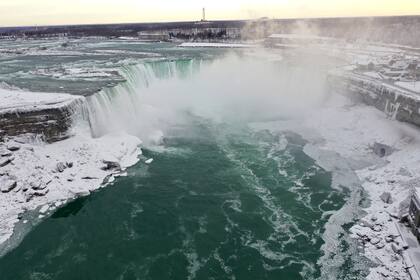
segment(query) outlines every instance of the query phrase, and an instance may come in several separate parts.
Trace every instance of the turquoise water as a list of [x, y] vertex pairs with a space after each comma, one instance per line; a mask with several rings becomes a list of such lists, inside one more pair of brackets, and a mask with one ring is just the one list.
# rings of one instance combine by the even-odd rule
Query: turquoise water
[[[30, 279], [211, 279], [315, 279], [321, 277], [321, 264], [317, 263], [322, 255], [322, 233], [330, 215], [322, 215], [327, 211], [340, 209], [346, 202], [348, 193], [331, 189], [331, 175], [318, 166], [302, 151], [305, 141], [294, 133], [273, 133], [265, 130], [253, 131], [243, 124], [219, 124], [193, 117], [185, 124], [172, 128], [165, 138], [164, 147], [145, 149], [143, 154], [156, 160], [149, 166], [140, 163], [129, 169], [128, 176], [119, 178], [111, 185], [84, 198], [77, 199], [60, 209], [33, 229], [18, 247], [0, 259], [0, 279]], [[362, 272], [352, 270], [352, 264], [347, 263], [337, 268], [340, 272], [340, 279], [356, 279]]]
[[[157, 52], [165, 58], [130, 64], [108, 63], [110, 57], [104, 57], [95, 62], [108, 67], [119, 67], [124, 82], [88, 97], [90, 123], [95, 137], [120, 129], [145, 140], [144, 155], [155, 159], [150, 166], [141, 162], [128, 170], [128, 176], [118, 178], [114, 183], [88, 196], [69, 203], [35, 226], [16, 248], [0, 259], [0, 280], [93, 279], [239, 279], [364, 279], [367, 266], [360, 257], [356, 244], [348, 236], [360, 197], [356, 189], [332, 189], [332, 174], [324, 170], [302, 151], [307, 141], [295, 133], [252, 129], [247, 122], [283, 119], [290, 116], [299, 117], [307, 110], [315, 108], [328, 96], [325, 85], [326, 73], [338, 63], [325, 57], [285, 55], [282, 61], [265, 61], [242, 55], [222, 57], [216, 51], [188, 50], [167, 46], [85, 42], [74, 49], [92, 47], [96, 53], [101, 49], [138, 51]], [[49, 86], [56, 87], [64, 78], [54, 80], [54, 85], [24, 74], [27, 84], [33, 78], [46, 90]], [[158, 146], [147, 137], [157, 132], [165, 136], [163, 144]], [[85, 82], [96, 87], [103, 87], [97, 80]], [[78, 62], [71, 60], [68, 67], [80, 66]], [[87, 58], [85, 54], [73, 57], [79, 61]], [[127, 59], [133, 53], [125, 53], [119, 59]], [[94, 68], [95, 64], [88, 60], [87, 65]], [[331, 215], [338, 215], [340, 219], [330, 219]], [[32, 62], [36, 64], [40, 57], [34, 57]]]

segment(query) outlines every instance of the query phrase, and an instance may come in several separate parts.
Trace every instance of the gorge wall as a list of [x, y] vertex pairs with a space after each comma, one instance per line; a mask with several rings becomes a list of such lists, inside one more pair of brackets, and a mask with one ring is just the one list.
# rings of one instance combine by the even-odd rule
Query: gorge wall
[[354, 73], [340, 72], [329, 73], [328, 82], [330, 89], [336, 90], [342, 93], [347, 93], [356, 98], [358, 98], [368, 105], [373, 106], [384, 112], [390, 117], [399, 121], [410, 123], [420, 127], [420, 96], [413, 92], [377, 80], [366, 78]]
[[15, 136], [23, 134], [32, 134], [40, 136], [44, 140], [49, 143], [54, 142], [68, 138], [70, 135], [70, 128], [72, 127], [75, 117], [83, 116], [83, 112], [79, 114], [83, 109], [85, 99], [82, 97], [73, 97], [68, 100], [52, 104], [44, 104], [40, 106], [34, 106], [31, 108], [22, 107], [8, 108], [7, 107], [0, 110], [0, 140], [2, 140], [8, 136]]

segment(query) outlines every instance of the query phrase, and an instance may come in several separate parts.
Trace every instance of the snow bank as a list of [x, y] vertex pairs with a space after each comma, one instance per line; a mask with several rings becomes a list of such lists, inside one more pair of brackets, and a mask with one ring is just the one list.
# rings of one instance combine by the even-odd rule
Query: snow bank
[[[29, 210], [40, 208], [41, 218], [47, 212], [53, 210], [68, 200], [87, 195], [92, 191], [101, 187], [115, 175], [119, 174], [123, 170], [137, 162], [141, 151], [138, 147], [141, 142], [138, 138], [121, 133], [109, 135], [95, 139], [90, 136], [90, 131], [78, 131], [73, 138], [51, 144], [24, 141], [18, 139], [14, 139], [22, 143], [16, 143], [13, 139], [6, 143], [0, 143], [0, 155], [6, 155], [12, 159], [10, 163], [0, 168], [0, 178], [4, 177], [17, 183], [9, 192], [0, 193], [0, 244], [9, 239], [12, 235], [14, 227], [23, 213]], [[13, 153], [9, 149], [15, 146]]]
[[[420, 130], [399, 122], [388, 119], [385, 114], [371, 107], [360, 104], [352, 104], [343, 97], [338, 97], [341, 101], [332, 104], [306, 120], [305, 125], [314, 128], [320, 134], [323, 141], [318, 141], [316, 144], [319, 149], [334, 151], [344, 158], [357, 161], [361, 164], [354, 168], [372, 204], [365, 210], [367, 214], [360, 222], [351, 229], [354, 237], [359, 239], [361, 248], [369, 259], [379, 266], [371, 268], [368, 279], [383, 279], [387, 277], [398, 279], [411, 279], [405, 269], [409, 261], [400, 254], [396, 253], [393, 247], [401, 247], [403, 242], [395, 225], [399, 222], [400, 213], [407, 205], [412, 189], [420, 186], [420, 178], [415, 174], [420, 174]], [[373, 153], [373, 145], [376, 143], [386, 144], [393, 148], [394, 152], [385, 158], [381, 158]], [[384, 193], [390, 194], [390, 201], [384, 201]], [[333, 173], [337, 171], [332, 169]]]
[[[325, 107], [316, 109], [304, 116], [300, 120], [288, 121], [278, 121], [268, 124], [253, 124], [257, 128], [267, 128], [274, 131], [291, 130], [300, 134], [309, 141], [304, 150], [307, 154], [315, 159], [319, 165], [333, 174], [333, 186], [337, 187], [341, 184], [351, 187], [354, 183], [361, 184], [371, 202], [370, 206], [365, 208], [366, 216], [351, 229], [352, 236], [360, 241], [360, 248], [370, 260], [379, 266], [370, 269], [369, 279], [411, 279], [405, 269], [410, 261], [399, 253], [395, 253], [393, 247], [401, 247], [403, 242], [396, 228], [398, 222], [401, 209], [406, 206], [412, 190], [420, 186], [420, 130], [409, 125], [388, 119], [385, 113], [363, 104], [355, 104], [344, 96], [336, 94], [331, 96]], [[375, 143], [381, 143], [389, 146], [394, 150], [390, 155], [382, 158], [375, 154], [373, 148]], [[385, 202], [382, 197], [384, 193], [390, 193], [391, 201]], [[350, 178], [357, 175], [359, 180], [355, 181]]]
[[[411, 262], [401, 253], [396, 252], [395, 248], [401, 248], [404, 243], [397, 229], [397, 225], [402, 211], [407, 210], [408, 203], [412, 190], [420, 187], [420, 158], [420, 130], [408, 125], [387, 118], [385, 114], [371, 107], [360, 104], [352, 104], [340, 96], [341, 101], [320, 111], [306, 120], [305, 125], [316, 129], [324, 141], [318, 141], [316, 146], [320, 149], [334, 151], [349, 160], [355, 160], [361, 164], [354, 168], [371, 203], [369, 207], [365, 208], [366, 216], [356, 225], [351, 230], [354, 237], [359, 239], [361, 249], [368, 258], [379, 266], [371, 268], [368, 279], [383, 279], [387, 277], [398, 279], [411, 279], [406, 271], [407, 263]], [[376, 143], [388, 145], [394, 150], [389, 156], [381, 158], [373, 153], [373, 146]], [[389, 195], [389, 201], [383, 199]], [[338, 170], [330, 169], [334, 172]]]
[[0, 114], [7, 113], [15, 113], [31, 111], [38, 111], [46, 109], [56, 108], [60, 108], [64, 107], [69, 106], [75, 101], [79, 101], [83, 100], [83, 96], [77, 96], [68, 94], [52, 93], [31, 92], [18, 90], [9, 89], [0, 87]]
[[395, 84], [403, 88], [413, 91], [418, 92], [420, 95], [420, 81], [417, 81], [413, 82], [396, 82]]

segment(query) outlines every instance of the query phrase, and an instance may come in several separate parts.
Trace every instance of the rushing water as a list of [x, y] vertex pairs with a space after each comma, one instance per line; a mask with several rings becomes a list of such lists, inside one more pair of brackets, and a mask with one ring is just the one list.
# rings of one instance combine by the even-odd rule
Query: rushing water
[[327, 222], [328, 217], [323, 217], [323, 211], [338, 210], [344, 203], [344, 195], [330, 188], [331, 176], [316, 165], [302, 150], [304, 141], [295, 134], [274, 135], [266, 131], [257, 133], [224, 125], [213, 125], [196, 121], [185, 127], [179, 127], [175, 133], [166, 137], [166, 149], [157, 151], [145, 151], [146, 155], [155, 157], [155, 162], [148, 167], [141, 165], [131, 168], [127, 177], [118, 179], [113, 185], [86, 198], [79, 199], [59, 210], [30, 233], [19, 247], [0, 260], [1, 279], [309, 279], [318, 277], [320, 272], [317, 262], [321, 255], [323, 225]]
[[[210, 100], [205, 94], [199, 96], [200, 104], [188, 103], [185, 108], [177, 102], [173, 114], [163, 115], [155, 108], [162, 99], [152, 99], [146, 93], [156, 96], [157, 91], [169, 100], [179, 99], [179, 92], [190, 94], [190, 99], [195, 100], [189, 87], [194, 81], [184, 81], [202, 68], [202, 61], [184, 60], [159, 64], [150, 63], [123, 69], [127, 82], [112, 89], [107, 89], [89, 98], [90, 119], [94, 134], [101, 135], [120, 127], [134, 134], [140, 130], [150, 133], [164, 123], [164, 137], [144, 150], [145, 156], [155, 158], [151, 165], [138, 164], [128, 170], [128, 176], [118, 178], [113, 184], [87, 197], [78, 199], [60, 209], [33, 229], [18, 247], [0, 259], [0, 279], [266, 279], [359, 279], [365, 272], [353, 264], [356, 252], [346, 232], [349, 223], [326, 226], [335, 212], [343, 208], [354, 195], [354, 191], [342, 191], [331, 187], [331, 174], [320, 167], [302, 151], [306, 141], [295, 133], [252, 129], [248, 125], [249, 121], [273, 118], [278, 110], [251, 117], [232, 118], [234, 108], [243, 105], [237, 98], [222, 104]], [[263, 79], [261, 84], [247, 84], [255, 75], [240, 74], [242, 88], [235, 88], [248, 103], [247, 111], [260, 110], [260, 105], [269, 111], [273, 108], [296, 110], [302, 108], [290, 98], [286, 107], [273, 100], [271, 95], [250, 96], [259, 86], [268, 91], [279, 88], [272, 80], [281, 81], [283, 90], [289, 93], [298, 90], [322, 91], [321, 71], [310, 73], [316, 80], [306, 88], [295, 77], [305, 75], [304, 67], [295, 67], [285, 64], [268, 70], [281, 69], [272, 76], [262, 72], [271, 79]], [[234, 95], [227, 86], [238, 81], [234, 69], [227, 69], [222, 75], [210, 77], [211, 71], [207, 71], [196, 92], [213, 92], [215, 83], [223, 86], [215, 98], [229, 100], [228, 95]], [[216, 119], [201, 108], [214, 108], [229, 112]], [[160, 79], [175, 80], [150, 91], [145, 90], [154, 83], [161, 84]], [[340, 228], [337, 235], [326, 234], [325, 230], [335, 226]], [[252, 64], [254, 71], [258, 72], [260, 64]], [[325, 243], [330, 251], [322, 251]], [[144, 125], [152, 123], [152, 128]]]

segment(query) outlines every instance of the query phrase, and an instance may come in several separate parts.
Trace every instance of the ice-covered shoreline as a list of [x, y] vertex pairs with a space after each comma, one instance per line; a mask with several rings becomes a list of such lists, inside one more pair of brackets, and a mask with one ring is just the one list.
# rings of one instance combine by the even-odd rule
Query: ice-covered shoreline
[[66, 106], [76, 101], [81, 102], [83, 99], [83, 97], [74, 95], [59, 93], [45, 93], [41, 92], [37, 93], [15, 89], [6, 88], [0, 84], [0, 97], [1, 101], [0, 106], [0, 114], [11, 113], [20, 114], [18, 113], [26, 112], [41, 111], [41, 110], [58, 108]]
[[[384, 113], [372, 107], [351, 101], [348, 97], [333, 93], [325, 106], [307, 114], [299, 120], [276, 121], [269, 124], [265, 123], [252, 124], [257, 129], [269, 129], [273, 131], [295, 131], [304, 137], [308, 142], [304, 149], [305, 153], [312, 158], [325, 170], [332, 172], [334, 188], [343, 185], [350, 187], [362, 188], [370, 202], [368, 207], [361, 209], [359, 205], [347, 205], [331, 217], [326, 227], [333, 225], [338, 222], [337, 216], [341, 222], [356, 223], [350, 230], [351, 236], [359, 241], [359, 251], [373, 263], [378, 266], [369, 268], [369, 274], [367, 279], [395, 279], [411, 279], [407, 271], [408, 255], [396, 253], [392, 247], [401, 248], [403, 242], [396, 232], [396, 225], [399, 221], [400, 204], [407, 201], [410, 197], [410, 192], [420, 180], [416, 175], [420, 172], [420, 129], [391, 119]], [[327, 230], [324, 237], [325, 243], [323, 250], [325, 254], [331, 253], [335, 255], [337, 249], [333, 243], [338, 239], [339, 232], [331, 232]], [[392, 147], [393, 151], [391, 155], [381, 158], [375, 154], [373, 149], [374, 143], [380, 143]], [[389, 193], [392, 199], [392, 203], [386, 203], [381, 197], [384, 193]], [[326, 271], [324, 276], [328, 279], [335, 279], [333, 274]], [[362, 218], [351, 212], [363, 210], [364, 214]], [[349, 221], [342, 221], [342, 216], [348, 217]], [[323, 257], [322, 262], [331, 260]]]
[[[361, 209], [366, 213], [360, 220], [355, 219], [356, 224], [350, 229], [352, 238], [358, 239], [360, 251], [377, 266], [371, 267], [367, 279], [411, 279], [407, 270], [411, 261], [408, 255], [404, 254], [402, 249], [404, 241], [401, 237], [397, 227], [405, 225], [399, 224], [402, 210], [407, 210], [411, 192], [420, 180], [416, 175], [420, 170], [420, 131], [414, 127], [388, 118], [385, 114], [363, 104], [350, 104], [350, 107], [342, 106], [337, 110], [333, 107], [327, 108], [317, 117], [309, 118], [310, 127], [316, 127], [324, 141], [321, 145], [315, 144], [321, 151], [334, 151], [347, 161], [356, 162], [352, 169], [357, 176], [370, 203], [369, 207]], [[389, 155], [382, 158], [374, 154], [373, 148], [375, 143], [384, 144], [392, 148], [393, 152]], [[341, 170], [334, 165], [328, 165], [306, 148], [306, 152], [334, 174], [343, 175]], [[328, 120], [328, 125], [323, 124]]]
[[[49, 211], [54, 209], [68, 201], [80, 196], [84, 196], [101, 187], [105, 183], [113, 179], [114, 175], [120, 174], [127, 168], [138, 162], [138, 157], [141, 153], [139, 146], [141, 142], [138, 138], [122, 133], [108, 135], [95, 139], [88, 134], [79, 132], [74, 137], [58, 142], [50, 144], [41, 143], [18, 143], [12, 140], [0, 145], [0, 150], [5, 151], [12, 146], [19, 147], [19, 150], [10, 153], [13, 158], [9, 164], [0, 169], [2, 177], [7, 177], [3, 181], [9, 180], [17, 184], [7, 192], [0, 193], [0, 245], [12, 236], [14, 227], [25, 212], [39, 209], [41, 219]], [[119, 166], [108, 166], [114, 164]]]
[[[22, 218], [25, 212], [39, 211], [38, 219], [42, 219], [47, 214], [68, 201], [78, 197], [87, 195], [123, 173], [125, 169], [137, 163], [141, 154], [140, 139], [122, 132], [111, 133], [98, 138], [93, 138], [88, 123], [77, 116], [74, 125], [71, 129], [70, 138], [49, 144], [42, 141], [32, 135], [24, 135], [13, 137], [5, 137], [0, 145], [0, 255], [5, 253], [4, 245], [13, 234], [15, 226], [21, 219], [23, 223], [29, 222]], [[85, 102], [83, 97], [66, 94], [58, 94], [26, 92], [13, 89], [2, 89], [0, 97], [4, 100], [0, 109], [6, 111], [12, 111], [17, 114], [21, 111], [50, 109], [76, 100]]]

